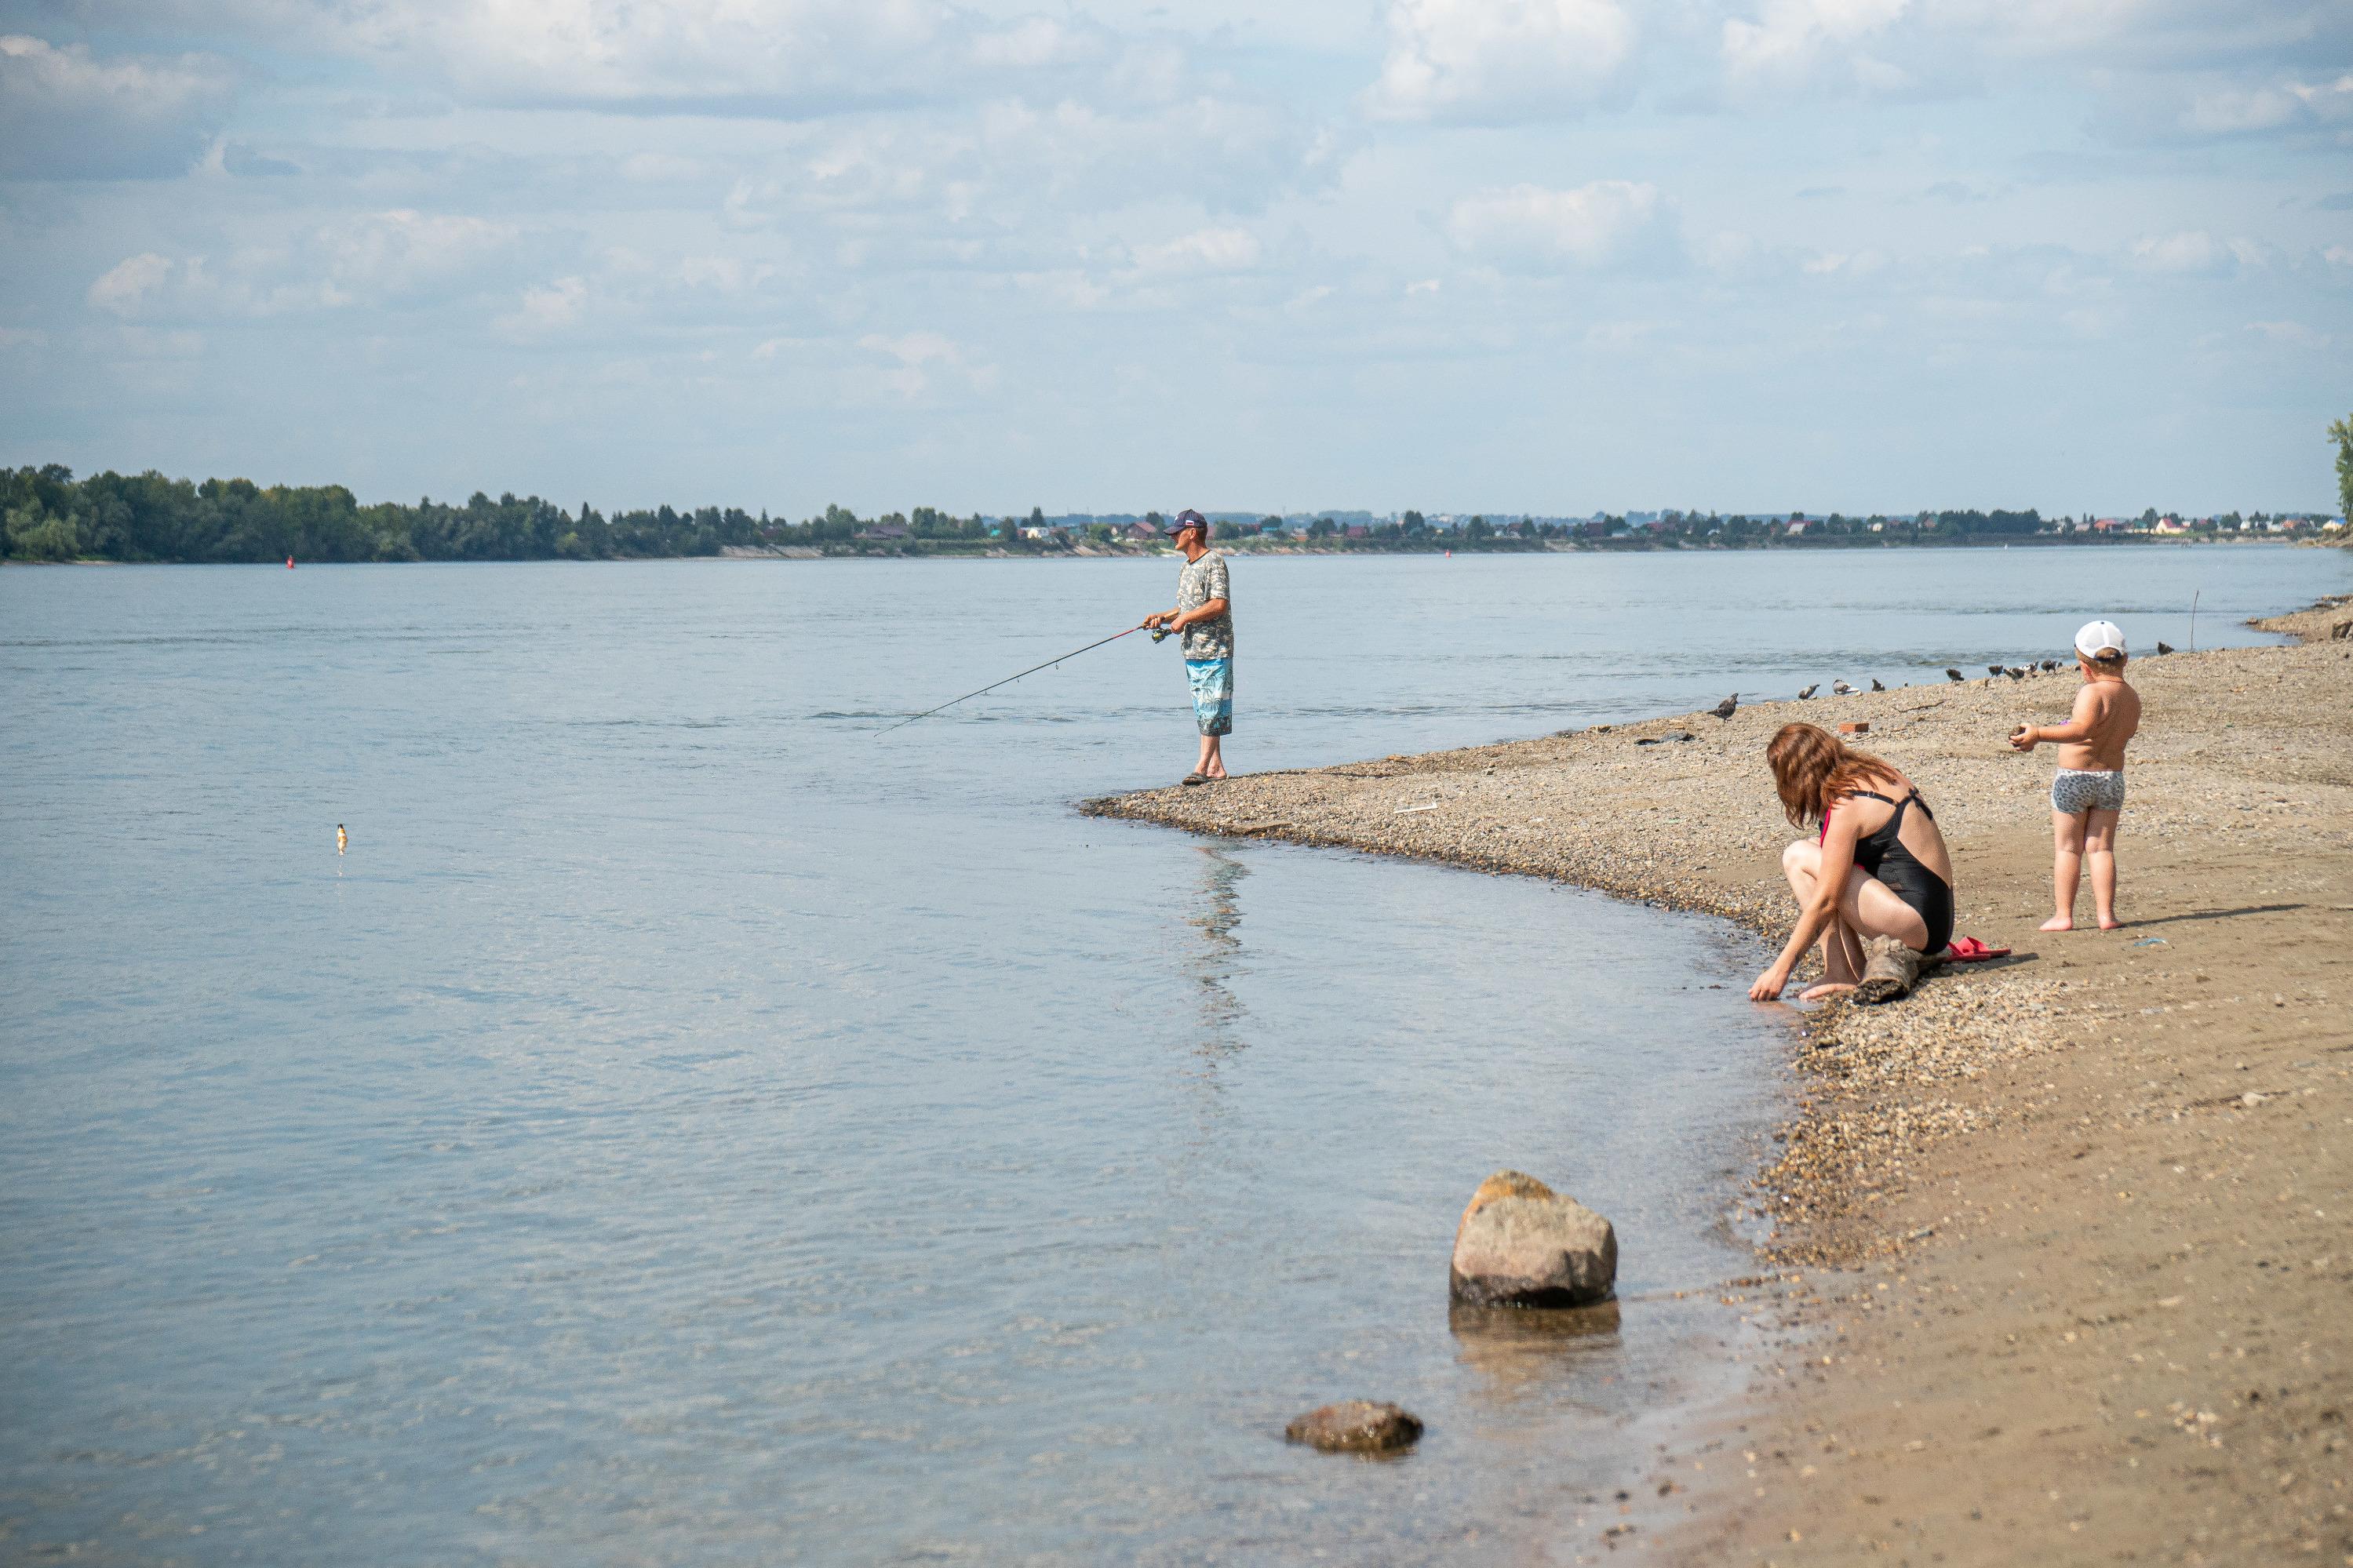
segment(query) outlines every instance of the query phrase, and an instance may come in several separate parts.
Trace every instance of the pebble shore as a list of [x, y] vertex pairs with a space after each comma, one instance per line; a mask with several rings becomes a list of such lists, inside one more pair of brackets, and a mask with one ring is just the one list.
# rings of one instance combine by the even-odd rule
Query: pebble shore
[[[2353, 605], [2339, 599], [2261, 625], [2303, 643], [2135, 659], [2128, 674], [2147, 702], [2119, 844], [2123, 931], [2038, 932], [2049, 907], [2051, 752], [2017, 756], [2002, 742], [2015, 724], [2063, 720], [2077, 684], [2073, 670], [1743, 706], [1726, 721], [1704, 711], [1485, 747], [1142, 792], [1085, 803], [1090, 813], [1551, 878], [1662, 906], [1715, 913], [1778, 942], [1795, 913], [1777, 858], [1789, 838], [1761, 752], [1784, 721], [1867, 721], [1857, 740], [1917, 781], [1954, 850], [1958, 931], [2017, 950], [2009, 961], [1945, 969], [1899, 1004], [1793, 1008], [1800, 1106], [1754, 1185], [1767, 1282], [1739, 1292], [1767, 1346], [1755, 1407], [1693, 1454], [1659, 1456], [1654, 1483], [1686, 1510], [1673, 1551], [1732, 1562], [1947, 1561], [2353, 1561], [2353, 1351], [2341, 1329], [2353, 1268]], [[1631, 1543], [1618, 1533], [1563, 1545], [1569, 1560]]]

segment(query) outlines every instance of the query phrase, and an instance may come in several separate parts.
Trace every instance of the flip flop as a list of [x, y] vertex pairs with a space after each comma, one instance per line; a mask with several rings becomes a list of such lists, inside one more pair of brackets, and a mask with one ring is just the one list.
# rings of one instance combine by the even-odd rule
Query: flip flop
[[1992, 947], [1976, 938], [1964, 936], [1953, 939], [1940, 957], [1946, 962], [1959, 963], [1980, 962], [2009, 955], [2012, 950], [2008, 947]]
[[1207, 775], [1198, 773], [1192, 773], [1185, 776], [1180, 782], [1183, 786], [1195, 786], [1210, 782]]

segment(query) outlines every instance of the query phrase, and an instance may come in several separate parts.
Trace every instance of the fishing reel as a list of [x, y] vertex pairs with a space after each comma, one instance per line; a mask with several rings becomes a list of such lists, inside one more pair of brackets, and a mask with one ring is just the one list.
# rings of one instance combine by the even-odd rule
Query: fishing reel
[[1151, 640], [1156, 644], [1163, 641], [1172, 635], [1176, 635], [1173, 628], [1166, 626], [1152, 628], [1151, 635]]

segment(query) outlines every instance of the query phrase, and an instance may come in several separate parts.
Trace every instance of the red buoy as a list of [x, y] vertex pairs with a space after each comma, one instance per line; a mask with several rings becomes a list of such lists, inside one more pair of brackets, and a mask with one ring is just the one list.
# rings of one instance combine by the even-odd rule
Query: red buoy
[[295, 560], [290, 554], [286, 560], [285, 564], [288, 569], [295, 569]]

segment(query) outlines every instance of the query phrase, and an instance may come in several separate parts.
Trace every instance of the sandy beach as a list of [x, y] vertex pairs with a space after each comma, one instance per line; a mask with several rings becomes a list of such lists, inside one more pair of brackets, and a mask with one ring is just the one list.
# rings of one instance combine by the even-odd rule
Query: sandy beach
[[1761, 752], [1787, 720], [1869, 721], [1862, 744], [1903, 766], [1933, 805], [1954, 853], [1960, 931], [2016, 951], [2008, 961], [1947, 969], [1893, 1006], [1791, 1008], [1800, 1106], [1752, 1196], [1773, 1228], [1757, 1285], [1711, 1281], [1766, 1331], [1749, 1403], [1718, 1432], [1625, 1477], [1630, 1532], [1599, 1516], [1558, 1544], [1558, 1562], [1644, 1550], [1660, 1561], [1810, 1563], [2353, 1562], [2353, 1346], [2346, 1335], [2353, 1268], [2353, 605], [2340, 601], [2262, 625], [2305, 643], [2137, 659], [2129, 674], [2147, 702], [2118, 845], [2122, 931], [2039, 932], [2050, 904], [2049, 751], [2020, 757], [2002, 743], [2014, 724], [2063, 720], [2076, 687], [2073, 671], [1743, 707], [1727, 721], [1699, 712], [1506, 744], [1112, 796], [1086, 809], [1216, 835], [1269, 837], [1547, 877], [1784, 933], [1794, 912], [1777, 859], [1788, 838]]

